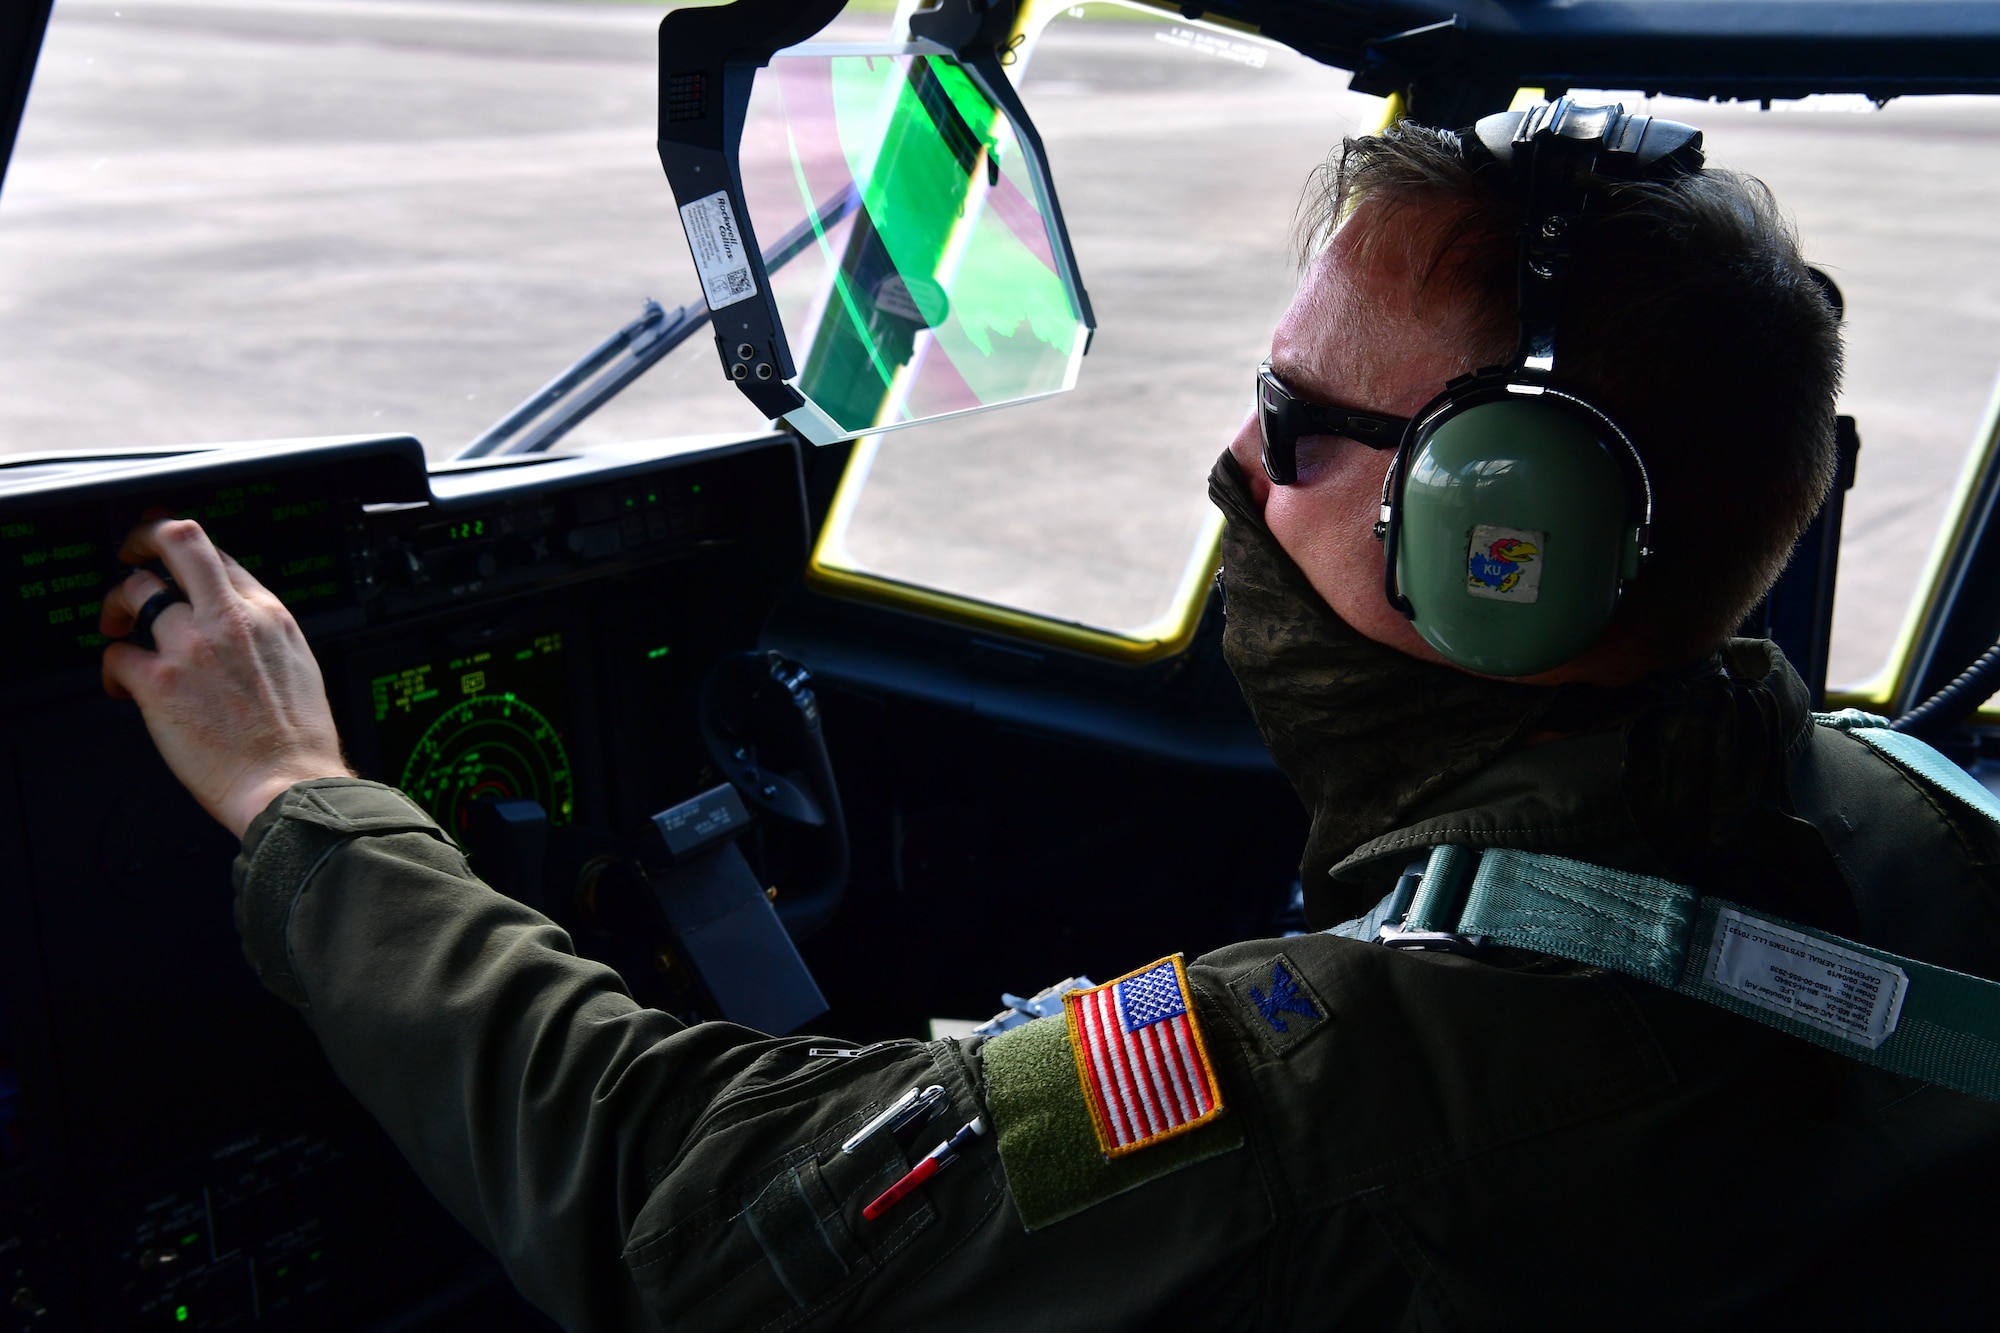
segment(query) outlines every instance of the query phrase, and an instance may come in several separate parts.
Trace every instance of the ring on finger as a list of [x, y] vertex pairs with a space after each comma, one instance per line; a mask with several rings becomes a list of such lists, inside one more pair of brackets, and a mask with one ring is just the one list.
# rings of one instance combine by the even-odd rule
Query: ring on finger
[[140, 608], [135, 618], [133, 627], [126, 637], [125, 641], [139, 647], [152, 650], [157, 647], [152, 634], [153, 627], [160, 615], [172, 605], [189, 601], [186, 595], [178, 586], [170, 584], [148, 598]]

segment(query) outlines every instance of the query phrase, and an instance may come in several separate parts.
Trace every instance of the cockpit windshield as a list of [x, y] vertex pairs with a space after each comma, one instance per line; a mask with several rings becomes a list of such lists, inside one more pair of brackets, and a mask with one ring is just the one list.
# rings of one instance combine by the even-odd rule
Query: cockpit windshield
[[[0, 204], [0, 450], [113, 449], [373, 431], [413, 433], [435, 460], [450, 457], [656, 298], [670, 308], [703, 294], [656, 154], [660, 5], [508, 0], [57, 0]], [[771, 278], [807, 382], [843, 428], [865, 430], [820, 545], [818, 566], [841, 578], [942, 593], [1148, 643], [1206, 579], [1213, 526], [1200, 478], [1242, 419], [1253, 369], [1297, 278], [1289, 221], [1308, 173], [1347, 135], [1374, 127], [1384, 103], [1347, 90], [1348, 75], [1255, 35], [1105, 0], [1032, 9], [1005, 70], [1037, 127], [1078, 262], [1069, 275], [1046, 243], [1050, 206], [1026, 168], [1029, 148], [950, 58], [909, 46], [887, 0], [864, 0], [757, 79], [744, 140], [745, 182], [766, 248], [797, 240]], [[1891, 655], [2000, 365], [1990, 181], [2000, 180], [2000, 108], [1988, 97], [1903, 97], [1882, 108], [1859, 96], [1731, 105], [1657, 98], [1648, 108], [1706, 129], [1712, 160], [1762, 175], [1796, 217], [1807, 251], [1847, 293], [1847, 411], [1864, 441], [1846, 523], [1830, 683], [1863, 682]], [[560, 449], [764, 430], [701, 330], [560, 438]], [[867, 428], [985, 404], [1041, 399], [878, 436]]]

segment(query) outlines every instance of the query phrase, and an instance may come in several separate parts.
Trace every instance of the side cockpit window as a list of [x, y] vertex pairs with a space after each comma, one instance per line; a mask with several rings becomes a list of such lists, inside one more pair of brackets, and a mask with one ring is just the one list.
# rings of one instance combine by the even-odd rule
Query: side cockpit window
[[813, 573], [823, 586], [864, 596], [910, 601], [978, 622], [982, 607], [1024, 613], [998, 622], [1019, 632], [1068, 627], [1077, 646], [1118, 655], [1148, 655], [1184, 636], [1209, 584], [1217, 526], [1203, 478], [1244, 418], [1252, 375], [1298, 279], [1289, 224], [1307, 175], [1345, 135], [1372, 130], [1384, 115], [1382, 100], [1346, 91], [1346, 76], [1274, 43], [1134, 5], [1098, 3], [1049, 9], [1029, 22], [1011, 73], [1044, 143], [1098, 327], [1072, 392], [990, 414], [937, 422], [861, 439], [819, 545]]
[[1862, 442], [1853, 487], [1846, 493], [1827, 680], [1834, 699], [1882, 708], [1894, 691], [1966, 496], [1961, 476], [1984, 463], [1994, 429], [1995, 375], [2000, 366], [2000, 267], [1992, 257], [1986, 182], [2000, 177], [2000, 98], [1908, 96], [1879, 107], [1863, 96], [1818, 96], [1770, 105], [1705, 103], [1625, 92], [1575, 94], [1585, 100], [1612, 100], [1702, 127], [1711, 163], [1760, 177], [1795, 221], [1808, 259], [1832, 278], [1843, 294], [1846, 370], [1838, 411], [1853, 417]]

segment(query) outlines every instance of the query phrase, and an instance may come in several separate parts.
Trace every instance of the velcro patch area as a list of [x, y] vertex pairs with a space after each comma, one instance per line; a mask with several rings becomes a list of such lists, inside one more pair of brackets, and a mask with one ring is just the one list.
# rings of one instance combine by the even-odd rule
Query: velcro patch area
[[1064, 1008], [1075, 1064], [1102, 1152], [1115, 1158], [1192, 1130], [1222, 1113], [1222, 1097], [1190, 997], [1181, 956], [1177, 954], [1104, 984], [1064, 995]]
[[1020, 1026], [988, 1041], [981, 1049], [985, 1100], [992, 1115], [998, 1150], [1012, 1200], [1026, 1230], [1034, 1230], [1075, 1215], [1096, 1204], [1198, 1162], [1241, 1147], [1244, 1141], [1240, 1117], [1225, 1115], [1141, 1153], [1109, 1158], [1102, 1150], [1078, 1075], [1065, 1017], [1052, 1015]]

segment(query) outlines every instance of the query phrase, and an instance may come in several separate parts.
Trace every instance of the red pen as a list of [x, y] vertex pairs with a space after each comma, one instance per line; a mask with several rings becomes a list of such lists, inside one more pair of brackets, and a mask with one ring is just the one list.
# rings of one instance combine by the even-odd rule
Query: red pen
[[958, 1158], [963, 1149], [985, 1132], [983, 1118], [976, 1118], [936, 1147], [878, 1197], [863, 1208], [862, 1216], [869, 1221], [876, 1220], [915, 1189], [936, 1175]]

